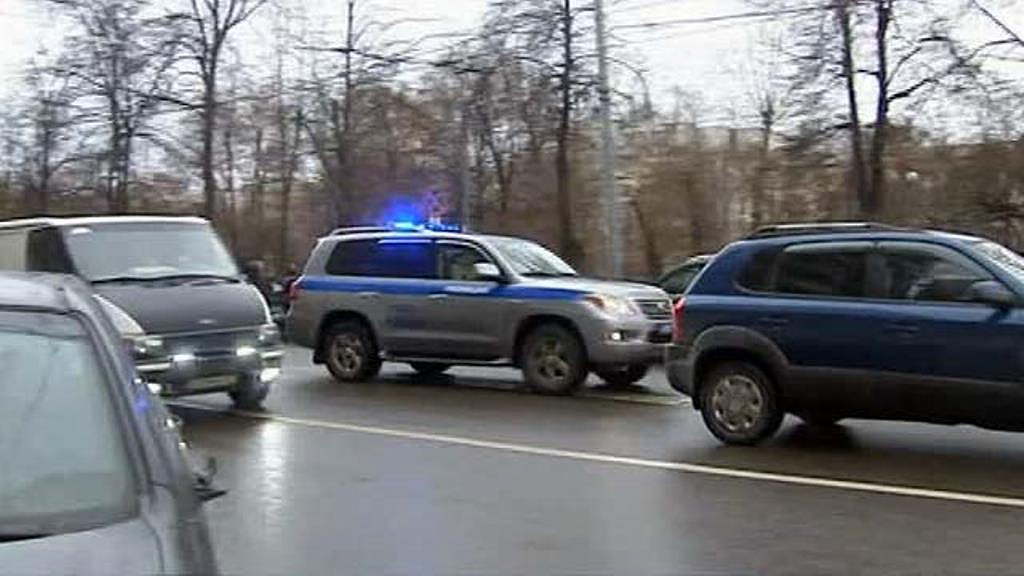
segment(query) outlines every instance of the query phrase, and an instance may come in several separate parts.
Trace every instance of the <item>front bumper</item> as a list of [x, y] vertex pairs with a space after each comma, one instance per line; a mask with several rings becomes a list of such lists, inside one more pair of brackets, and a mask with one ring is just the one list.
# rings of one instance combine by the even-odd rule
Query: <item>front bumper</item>
[[649, 364], [661, 363], [665, 356], [665, 351], [672, 334], [672, 322], [645, 320], [634, 321], [608, 321], [596, 323], [588, 328], [587, 350], [590, 363], [598, 365]]
[[[165, 354], [155, 358], [151, 357], [136, 358], [136, 369], [145, 380], [161, 384], [163, 396], [180, 396], [233, 390], [253, 379], [267, 384], [277, 378], [281, 372], [284, 350], [279, 342], [268, 344], [251, 343], [250, 333], [223, 335], [200, 335], [164, 338], [170, 343]], [[213, 347], [206, 345], [212, 342], [220, 342], [219, 346]], [[230, 346], [225, 346], [224, 342], [230, 342]]]
[[684, 345], [673, 344], [666, 347], [665, 354], [665, 368], [669, 382], [673, 389], [692, 398], [694, 365], [693, 360], [692, 347]]

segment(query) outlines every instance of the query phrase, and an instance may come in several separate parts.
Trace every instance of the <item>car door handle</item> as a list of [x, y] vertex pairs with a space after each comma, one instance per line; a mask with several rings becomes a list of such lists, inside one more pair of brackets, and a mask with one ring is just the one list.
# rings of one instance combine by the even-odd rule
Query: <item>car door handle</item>
[[769, 316], [765, 317], [758, 318], [758, 323], [769, 327], [778, 328], [782, 327], [788, 324], [788, 319], [782, 316]]
[[917, 325], [909, 323], [896, 323], [885, 326], [884, 332], [889, 334], [904, 335], [915, 335], [921, 330]]
[[444, 300], [448, 298], [448, 295], [443, 293], [435, 293], [428, 296], [428, 299], [433, 300]]
[[377, 292], [367, 291], [365, 292], [359, 292], [358, 295], [361, 298], [375, 298], [381, 295]]

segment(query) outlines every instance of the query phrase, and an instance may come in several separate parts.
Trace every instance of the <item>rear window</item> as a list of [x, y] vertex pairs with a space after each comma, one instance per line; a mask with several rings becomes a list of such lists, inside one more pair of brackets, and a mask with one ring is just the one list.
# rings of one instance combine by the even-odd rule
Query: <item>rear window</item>
[[765, 248], [753, 254], [737, 280], [740, 286], [746, 289], [759, 292], [766, 292], [771, 291], [775, 261], [779, 251], [775, 248]]
[[788, 294], [845, 297], [864, 297], [867, 257], [870, 247], [868, 243], [819, 243], [789, 246], [778, 257], [776, 266], [774, 292]]
[[436, 278], [437, 274], [433, 243], [429, 241], [389, 240], [372, 239], [340, 242], [336, 245], [327, 262], [325, 269], [328, 275], [346, 276], [404, 278], [429, 279]]

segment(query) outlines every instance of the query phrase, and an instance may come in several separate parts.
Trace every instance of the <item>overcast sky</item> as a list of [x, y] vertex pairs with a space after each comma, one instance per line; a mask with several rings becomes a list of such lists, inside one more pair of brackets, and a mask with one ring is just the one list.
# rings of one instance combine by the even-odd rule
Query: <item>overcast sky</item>
[[[742, 100], [746, 85], [736, 70], [750, 67], [755, 43], [767, 33], [766, 24], [754, 21], [735, 21], [706, 24], [692, 24], [650, 29], [635, 27], [642, 23], [733, 14], [751, 9], [743, 0], [607, 0], [609, 24], [618, 42], [614, 54], [638, 65], [644, 69], [656, 101], [663, 104], [671, 101], [670, 95], [675, 86], [702, 93], [707, 105], [707, 122], [727, 122], [731, 116], [727, 109]], [[469, 32], [479, 25], [488, 0], [359, 0], [361, 17], [382, 21], [411, 20], [388, 31], [390, 39], [413, 38], [442, 33]], [[42, 8], [43, 0], [0, 0], [0, 29], [5, 34], [0, 57], [0, 95], [14, 87], [23, 62], [43, 45], [58, 46], [61, 32], [53, 17]], [[279, 0], [303, 8], [318, 24], [338, 30], [339, 44], [344, 20], [344, 0]], [[259, 51], [273, 44], [268, 21], [263, 20], [238, 31], [235, 40], [245, 58], [259, 61]], [[1024, 30], [1024, 0], [984, 0], [1019, 30]], [[970, 25], [979, 35], [989, 37], [996, 32], [989, 22], [978, 19]], [[616, 71], [620, 85], [625, 85], [631, 75], [621, 67]], [[439, 47], [440, 39], [424, 47]]]
[[[693, 25], [656, 30], [632, 29], [617, 31], [615, 36], [623, 41], [616, 48], [616, 54], [641, 65], [646, 71], [652, 90], [658, 99], [667, 99], [674, 85], [726, 95], [730, 90], [725, 85], [735, 84], [735, 74], [722, 65], [735, 61], [758, 34], [758, 25], [735, 25]], [[419, 20], [395, 27], [388, 33], [391, 38], [416, 38], [430, 34], [467, 31], [479, 26], [487, 0], [360, 0], [362, 14], [383, 21], [402, 19]], [[0, 0], [0, 28], [4, 33], [4, 41], [0, 51], [0, 79], [8, 90], [15, 81], [25, 60], [44, 44], [56, 45], [61, 31], [53, 26], [53, 18], [42, 9], [40, 0]], [[608, 0], [609, 25], [613, 28], [648, 22], [726, 14], [747, 10], [742, 0]], [[344, 17], [344, 0], [307, 0], [303, 3], [309, 12], [326, 25], [335, 25], [340, 32]], [[258, 24], [249, 27], [236, 37], [243, 51], [268, 45], [266, 27]], [[621, 68], [617, 72], [628, 77], [628, 72]]]

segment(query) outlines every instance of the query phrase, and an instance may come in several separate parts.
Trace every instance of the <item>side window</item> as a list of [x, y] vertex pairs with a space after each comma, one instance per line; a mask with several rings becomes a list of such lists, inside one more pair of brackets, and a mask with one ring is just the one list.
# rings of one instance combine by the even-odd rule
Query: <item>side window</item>
[[892, 299], [943, 302], [969, 302], [973, 300], [972, 286], [980, 281], [993, 279], [992, 275], [965, 256], [947, 247], [923, 243], [907, 242], [889, 242], [881, 245], [885, 260], [884, 273], [885, 294]]
[[23, 230], [17, 230], [15, 231], [0, 231], [0, 270], [8, 270], [21, 271], [26, 269], [27, 249], [27, 231]]
[[788, 247], [779, 255], [775, 277], [775, 291], [779, 293], [843, 297], [863, 297], [865, 290], [867, 254], [870, 250], [870, 243], [848, 243], [823, 243], [801, 244]]
[[435, 279], [437, 276], [435, 263], [433, 242], [429, 241], [382, 240], [377, 244], [375, 260], [373, 264], [373, 276], [397, 278]]
[[373, 266], [377, 251], [377, 240], [368, 240], [344, 241], [336, 244], [325, 266], [325, 270], [328, 275], [345, 276], [372, 276]]
[[59, 231], [53, 228], [45, 228], [31, 231], [28, 238], [28, 269], [34, 271], [61, 273], [69, 273], [73, 272], [63, 239]]
[[474, 281], [478, 280], [475, 268], [475, 264], [491, 262], [482, 252], [471, 246], [459, 244], [443, 244], [438, 244], [438, 269], [440, 278], [447, 280], [468, 281]]

